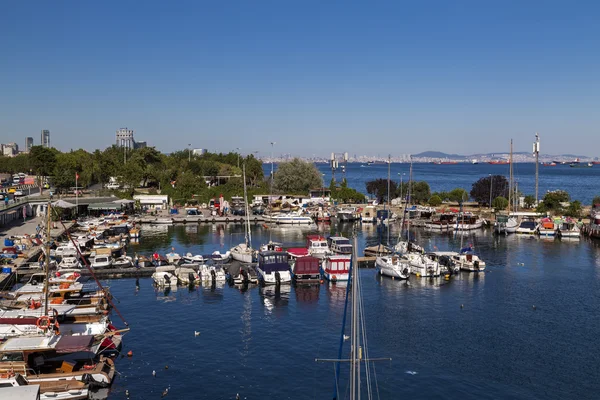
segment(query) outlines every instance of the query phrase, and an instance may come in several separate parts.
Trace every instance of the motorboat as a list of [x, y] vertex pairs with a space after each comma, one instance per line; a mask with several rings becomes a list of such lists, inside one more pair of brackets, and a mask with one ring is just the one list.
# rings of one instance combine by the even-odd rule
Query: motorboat
[[460, 250], [460, 252], [452, 257], [454, 264], [460, 268], [460, 270], [470, 272], [483, 272], [486, 266], [485, 262], [473, 253], [473, 249], [470, 245]]
[[375, 206], [371, 205], [368, 205], [362, 209], [360, 216], [361, 221], [364, 223], [374, 223], [376, 220], [376, 210]]
[[454, 229], [458, 231], [465, 231], [479, 229], [483, 227], [485, 221], [482, 219], [474, 215], [465, 213], [465, 214], [458, 216]]
[[259, 281], [256, 273], [254, 269], [249, 265], [239, 264], [237, 265], [233, 264], [227, 267], [226, 278], [231, 282], [237, 285], [251, 284], [255, 284]]
[[121, 256], [113, 260], [113, 267], [116, 268], [127, 268], [133, 266], [133, 260], [131, 257], [127, 256]]
[[411, 268], [408, 259], [400, 255], [394, 254], [389, 255], [377, 256], [375, 263], [375, 267], [380, 275], [390, 277], [394, 279], [399, 279], [404, 280], [409, 279]]
[[542, 218], [539, 225], [538, 226], [538, 233], [542, 236], [555, 236], [557, 233], [557, 227], [554, 221], [550, 218]]
[[518, 234], [534, 235], [537, 233], [538, 225], [536, 222], [530, 219], [526, 219], [522, 220], [517, 229], [516, 232]]
[[136, 239], [140, 238], [141, 234], [141, 229], [137, 227], [134, 227], [129, 230], [129, 234], [130, 238], [135, 239]]
[[224, 282], [226, 279], [226, 275], [222, 268], [213, 264], [201, 264], [198, 269], [198, 273], [200, 274], [200, 278], [202, 282], [208, 282], [212, 281], [219, 282]]
[[400, 240], [394, 247], [393, 250], [398, 253], [403, 254], [412, 252], [417, 253], [424, 253], [424, 249], [422, 247], [411, 241]]
[[182, 259], [180, 255], [173, 250], [165, 255], [168, 261], [168, 263], [173, 264], [175, 265], [179, 263], [181, 259]]
[[194, 254], [187, 252], [182, 258], [182, 262], [189, 264], [199, 263], [203, 263], [205, 258], [201, 255], [192, 255]]
[[440, 268], [440, 272], [445, 273], [452, 273], [460, 271], [460, 267], [456, 265], [454, 261], [454, 257], [459, 255], [459, 252], [449, 251], [437, 251], [431, 252], [425, 254], [428, 258], [439, 263]]
[[310, 216], [304, 215], [299, 212], [292, 212], [286, 213], [281, 213], [273, 215], [262, 217], [268, 222], [279, 224], [286, 224], [299, 225], [314, 224], [313, 220]]
[[580, 238], [581, 231], [579, 227], [576, 222], [570, 219], [568, 219], [563, 221], [560, 225], [558, 229], [558, 233], [561, 238]]
[[295, 283], [312, 283], [320, 281], [320, 259], [316, 257], [312, 256], [303, 256], [295, 258], [295, 259], [291, 269], [292, 274], [292, 278]]
[[288, 262], [288, 254], [282, 251], [261, 251], [258, 256], [258, 266], [256, 270], [258, 275], [258, 279], [265, 285], [274, 284], [287, 284], [291, 283], [291, 277], [290, 266]]
[[392, 254], [393, 250], [388, 247], [382, 244], [378, 244], [380, 245], [369, 246], [365, 247], [364, 254], [364, 255], [368, 257], [384, 255], [388, 255]]
[[494, 232], [498, 234], [505, 234], [516, 233], [517, 229], [519, 225], [517, 218], [512, 216], [502, 215], [497, 215], [496, 220], [494, 224]]
[[440, 266], [438, 262], [428, 257], [423, 253], [409, 252], [410, 253], [405, 253], [405, 257], [407, 257], [409, 261], [410, 267], [410, 272], [414, 274], [418, 277], [435, 277], [440, 276], [441, 272]]
[[58, 263], [58, 268], [59, 270], [68, 269], [79, 269], [83, 268], [79, 260], [75, 257], [63, 257], [59, 264]]
[[232, 257], [230, 251], [224, 252], [226, 253], [220, 253], [219, 251], [215, 251], [211, 254], [211, 258], [215, 261], [221, 262], [224, 263], [230, 261]]
[[102, 269], [111, 268], [113, 265], [113, 258], [109, 255], [97, 255], [93, 260], [90, 265], [93, 269]]
[[252, 263], [254, 258], [255, 251], [248, 245], [243, 243], [233, 247], [230, 251], [231, 256], [235, 260], [244, 263]]
[[312, 256], [321, 259], [328, 255], [332, 253], [328, 245], [326, 238], [320, 235], [307, 235], [307, 245], [308, 253]]
[[334, 253], [339, 254], [352, 254], [352, 245], [349, 239], [341, 236], [332, 236], [327, 239], [327, 241], [330, 250]]
[[455, 215], [451, 213], [445, 213], [436, 216], [429, 222], [425, 223], [425, 228], [427, 229], [439, 231], [445, 231], [454, 229], [455, 223]]
[[335, 254], [325, 257], [322, 262], [322, 273], [325, 279], [333, 282], [340, 281], [347, 281], [349, 277], [349, 273], [351, 261], [351, 255], [346, 255]]
[[343, 207], [339, 209], [338, 209], [336, 214], [336, 218], [338, 222], [349, 222], [359, 220], [361, 217], [360, 211], [355, 207]]
[[183, 285], [197, 284], [200, 283], [200, 277], [198, 273], [194, 269], [187, 267], [180, 266], [174, 270], [174, 274], [177, 278], [178, 282]]
[[277, 242], [269, 241], [269, 242], [265, 244], [260, 246], [260, 251], [275, 251], [279, 252], [283, 251], [283, 244], [279, 242]]
[[328, 210], [323, 208], [324, 207], [319, 207], [319, 208], [315, 214], [315, 217], [318, 222], [330, 222], [331, 218], [331, 214]]
[[152, 278], [154, 282], [157, 286], [171, 286], [177, 284], [177, 278], [175, 275], [175, 271], [176, 267], [171, 265], [166, 266], [162, 266], [156, 267], [156, 271], [152, 274]]

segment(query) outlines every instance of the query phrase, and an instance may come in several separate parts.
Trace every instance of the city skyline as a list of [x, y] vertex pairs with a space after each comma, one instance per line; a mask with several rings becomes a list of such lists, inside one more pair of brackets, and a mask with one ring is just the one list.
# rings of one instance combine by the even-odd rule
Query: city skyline
[[61, 150], [106, 148], [114, 142], [114, 130], [129, 125], [150, 145], [166, 153], [191, 147], [226, 152], [239, 148], [268, 157], [274, 140], [276, 153], [326, 157], [332, 151], [374, 155], [419, 153], [432, 150], [461, 154], [503, 152], [510, 138], [515, 138], [515, 151], [529, 151], [536, 131], [540, 133], [543, 154], [573, 153], [596, 157], [600, 145], [598, 105], [600, 107], [597, 41], [600, 29], [594, 18], [600, 9], [596, 3], [571, 8], [562, 4], [509, 2], [500, 4], [434, 2], [428, 5], [394, 2], [375, 5], [302, 3], [272, 3], [232, 4], [178, 3], [165, 7], [161, 2], [146, 2], [142, 7], [114, 2], [100, 3], [67, 2], [40, 4], [33, 8], [15, 2], [4, 7], [1, 22], [6, 60], [0, 67], [4, 90], [0, 96], [0, 143], [21, 142], [47, 128], [53, 133], [51, 145]]

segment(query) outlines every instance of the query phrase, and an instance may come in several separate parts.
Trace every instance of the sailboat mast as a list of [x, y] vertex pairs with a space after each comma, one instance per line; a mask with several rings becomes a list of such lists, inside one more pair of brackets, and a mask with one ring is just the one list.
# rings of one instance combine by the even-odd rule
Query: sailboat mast
[[47, 209], [46, 232], [45, 255], [45, 270], [44, 293], [44, 315], [47, 316], [48, 314], [49, 288], [50, 255], [51, 229], [51, 204], [48, 200]]
[[510, 145], [510, 156], [509, 177], [509, 195], [508, 199], [509, 207], [509, 216], [510, 214], [512, 204], [511, 202], [513, 198], [513, 141], [511, 138]]
[[391, 155], [389, 155], [388, 158], [388, 172], [387, 193], [387, 198], [388, 212], [387, 219], [388, 223], [387, 236], [387, 244], [389, 247], [390, 243], [390, 215], [391, 211], [390, 194], [390, 183], [391, 177], [390, 173], [391, 163]]
[[360, 398], [360, 361], [359, 357], [360, 347], [358, 301], [358, 284], [357, 273], [358, 269], [357, 258], [357, 249], [358, 247], [356, 233], [353, 239], [352, 269], [351, 280], [352, 308], [351, 323], [351, 368], [350, 391], [350, 399], [353, 400]]
[[246, 225], [247, 229], [246, 234], [246, 243], [247, 247], [251, 247], [251, 241], [250, 220], [247, 193], [246, 179], [245, 170], [245, 162], [243, 165], [243, 175], [244, 195], [245, 201], [246, 221]]

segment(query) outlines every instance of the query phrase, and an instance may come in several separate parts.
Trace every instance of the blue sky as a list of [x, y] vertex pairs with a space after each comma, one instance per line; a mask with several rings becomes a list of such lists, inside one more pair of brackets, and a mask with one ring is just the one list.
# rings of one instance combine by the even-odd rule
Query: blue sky
[[0, 8], [0, 142], [16, 141], [23, 146], [25, 137], [32, 135], [38, 144], [40, 129], [50, 129], [54, 146], [63, 150], [82, 147], [90, 150], [111, 145], [117, 128], [126, 126], [136, 131], [136, 138], [167, 152], [191, 146], [213, 150], [270, 153], [269, 142], [276, 141], [276, 154], [325, 155], [333, 151], [372, 155], [416, 153], [430, 149], [456, 153], [493, 152], [507, 150], [510, 137], [515, 139], [515, 151], [529, 151], [536, 131], [541, 133], [543, 153], [574, 153], [600, 157], [600, 2], [506, 1], [419, 1], [367, 2], [275, 1], [185, 2], [117, 1], [4, 2]]

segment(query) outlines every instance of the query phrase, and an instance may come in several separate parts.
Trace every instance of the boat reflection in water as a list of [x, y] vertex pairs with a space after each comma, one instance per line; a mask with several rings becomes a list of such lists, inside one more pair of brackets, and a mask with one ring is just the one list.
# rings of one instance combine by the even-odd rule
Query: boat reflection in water
[[312, 308], [314, 305], [318, 304], [320, 288], [320, 284], [312, 284], [310, 285], [296, 285], [294, 289], [296, 300], [299, 306], [303, 306], [304, 307], [308, 306]]
[[159, 287], [155, 287], [156, 299], [156, 300], [164, 302], [171, 302], [176, 301], [177, 298], [176, 298], [175, 294], [177, 293], [177, 289], [178, 289], [176, 285], [170, 285], [172, 286]]
[[262, 301], [265, 307], [265, 313], [270, 314], [274, 311], [279, 308], [284, 308], [288, 306], [290, 295], [291, 289], [291, 285], [269, 285], [259, 287], [259, 293]]
[[205, 303], [217, 303], [222, 301], [224, 297], [224, 289], [226, 282], [224, 281], [214, 281], [203, 281], [201, 288], [203, 296]]
[[328, 303], [334, 308], [343, 307], [345, 302], [347, 288], [348, 286], [348, 281], [339, 281], [335, 283], [330, 282], [326, 283], [327, 287], [327, 295], [329, 300]]

